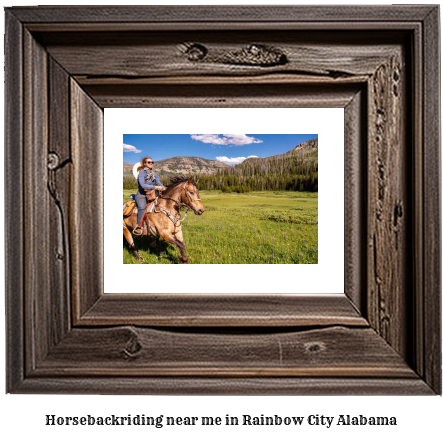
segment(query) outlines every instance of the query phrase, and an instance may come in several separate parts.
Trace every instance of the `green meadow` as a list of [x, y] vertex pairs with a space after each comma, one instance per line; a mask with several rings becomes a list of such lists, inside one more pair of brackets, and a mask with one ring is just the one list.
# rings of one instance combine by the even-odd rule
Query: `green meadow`
[[[277, 192], [223, 193], [219, 191], [199, 191], [205, 210], [203, 215], [197, 216], [190, 209], [183, 224], [184, 240], [190, 263], [199, 264], [318, 264], [318, 193], [285, 191]], [[179, 250], [174, 246], [160, 240], [156, 248], [150, 248], [149, 244], [153, 242], [152, 238], [141, 237], [135, 239], [136, 246], [145, 263], [152, 264], [164, 263], [169, 264], [179, 263]], [[123, 255], [123, 263], [140, 263], [130, 253], [124, 244]], [[124, 190], [123, 201], [128, 201], [133, 190]], [[182, 218], [186, 212], [182, 209]]]

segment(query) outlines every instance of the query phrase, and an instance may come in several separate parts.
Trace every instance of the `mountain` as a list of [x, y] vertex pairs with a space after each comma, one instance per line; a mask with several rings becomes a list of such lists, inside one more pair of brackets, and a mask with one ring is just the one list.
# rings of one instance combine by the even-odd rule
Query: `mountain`
[[300, 171], [293, 168], [295, 163], [298, 169], [302, 165], [306, 165], [312, 162], [316, 164], [318, 163], [318, 139], [313, 139], [298, 145], [286, 153], [262, 158], [250, 158], [237, 165], [232, 168], [234, 173], [241, 173], [252, 174], [265, 172], [267, 174], [277, 173], [282, 174], [284, 173], [288, 174], [297, 173]]
[[[197, 175], [210, 175], [214, 174], [221, 169], [228, 168], [229, 166], [223, 163], [213, 160], [206, 159], [198, 157], [174, 157], [156, 161], [154, 167], [155, 172], [159, 175], [160, 179], [170, 177], [174, 175], [182, 175], [186, 176]], [[123, 176], [126, 177], [132, 175], [133, 164], [123, 162]]]
[[132, 164], [124, 162], [123, 165], [123, 177], [132, 175], [132, 171], [134, 164]]
[[313, 139], [308, 141], [307, 141], [298, 145], [293, 149], [288, 152], [298, 152], [303, 150], [303, 151], [307, 152], [318, 151], [318, 139]]
[[215, 174], [218, 170], [230, 167], [223, 163], [213, 160], [206, 159], [198, 157], [174, 157], [158, 161], [155, 164], [155, 171], [160, 175], [167, 177], [175, 175], [210, 175]]
[[300, 144], [283, 155], [283, 157], [296, 156], [300, 158], [309, 159], [309, 157], [313, 158], [318, 159], [318, 139], [314, 139]]
[[253, 160], [265, 162], [268, 161], [274, 161], [277, 159], [283, 158], [284, 159], [289, 157], [294, 156], [301, 158], [310, 158], [318, 157], [318, 139], [314, 139], [301, 143], [286, 153], [263, 158], [250, 158], [246, 160], [242, 163], [236, 166], [240, 166], [244, 163]]

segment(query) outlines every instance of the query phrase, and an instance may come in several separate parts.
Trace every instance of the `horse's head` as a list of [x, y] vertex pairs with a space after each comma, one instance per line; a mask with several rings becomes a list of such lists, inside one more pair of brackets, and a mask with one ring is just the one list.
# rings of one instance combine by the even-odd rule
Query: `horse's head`
[[199, 197], [199, 192], [196, 185], [199, 180], [195, 181], [191, 176], [188, 181], [184, 182], [183, 187], [181, 194], [181, 202], [189, 206], [193, 210], [195, 214], [201, 215], [204, 211], [203, 205]]

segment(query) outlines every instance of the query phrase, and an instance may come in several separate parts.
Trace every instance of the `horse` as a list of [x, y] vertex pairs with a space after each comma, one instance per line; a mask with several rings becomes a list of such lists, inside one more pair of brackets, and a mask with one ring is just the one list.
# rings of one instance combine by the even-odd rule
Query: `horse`
[[[181, 255], [181, 262], [185, 264], [189, 263], [184, 244], [180, 212], [181, 206], [186, 206], [193, 210], [196, 215], [202, 215], [204, 212], [204, 208], [199, 196], [199, 192], [196, 185], [198, 181], [194, 181], [193, 177], [180, 177], [176, 176], [171, 178], [171, 182], [166, 186], [166, 190], [162, 192], [156, 197], [154, 207], [150, 213], [146, 215], [149, 226], [144, 228], [143, 235], [145, 236], [149, 235], [161, 238], [167, 242], [176, 245], [180, 251]], [[143, 261], [136, 249], [132, 235], [132, 232], [137, 225], [137, 212], [135, 211], [128, 217], [123, 217], [123, 234], [128, 244], [130, 250], [139, 261]]]

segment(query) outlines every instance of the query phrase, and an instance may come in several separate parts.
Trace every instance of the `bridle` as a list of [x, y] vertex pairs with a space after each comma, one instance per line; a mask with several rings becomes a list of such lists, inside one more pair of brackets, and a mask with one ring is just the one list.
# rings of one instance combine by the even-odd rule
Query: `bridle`
[[[180, 216], [180, 210], [177, 217], [171, 214], [167, 209], [161, 208], [158, 211], [155, 207], [154, 211], [157, 213], [162, 212], [173, 222], [174, 226], [174, 235], [177, 228], [180, 224], [182, 222], [186, 219], [189, 209], [193, 207], [181, 201], [182, 194], [184, 191], [190, 202], [201, 201], [200, 198], [193, 199], [187, 187], [187, 181], [183, 187], [180, 193], [179, 197], [179, 201], [169, 197], [163, 197], [161, 191], [158, 197], [162, 199], [168, 200], [172, 200], [174, 202], [178, 205], [178, 211], [183, 205], [186, 209], [185, 215], [182, 220]], [[158, 205], [156, 202], [156, 208]], [[156, 198], [155, 202], [158, 200]]]
[[[190, 202], [202, 201], [201, 200], [200, 198], [193, 199], [190, 193], [187, 189], [187, 184], [186, 182], [183, 188], [181, 193], [180, 194], [180, 198], [183, 191], [184, 191], [186, 196], [189, 198]], [[187, 205], [186, 203], [185, 205]]]
[[185, 194], [188, 198], [191, 203], [198, 201], [202, 201], [200, 200], [202, 199], [198, 198], [193, 199], [188, 189], [187, 188], [187, 184], [189, 183], [185, 183], [182, 190], [181, 191], [179, 197], [179, 201], [169, 197], [164, 197], [160, 191], [159, 197], [162, 199], [172, 200], [174, 202], [180, 207], [183, 206], [190, 208], [190, 206], [182, 201], [181, 202], [182, 193], [185, 192]]

